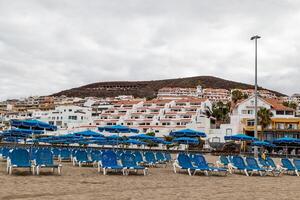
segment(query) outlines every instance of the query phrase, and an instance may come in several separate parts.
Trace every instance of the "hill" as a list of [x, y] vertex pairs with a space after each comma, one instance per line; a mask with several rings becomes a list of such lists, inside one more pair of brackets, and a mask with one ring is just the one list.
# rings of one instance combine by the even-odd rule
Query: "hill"
[[[142, 97], [151, 98], [156, 97], [157, 93], [160, 88], [167, 87], [195, 88], [197, 85], [201, 85], [204, 88], [219, 88], [231, 90], [232, 89], [252, 89], [255, 87], [252, 85], [231, 81], [211, 76], [198, 76], [194, 77], [171, 79], [162, 80], [144, 81], [125, 81], [103, 82], [99, 82], [90, 84], [76, 88], [66, 90], [53, 94], [53, 96], [58, 96], [65, 95], [71, 97], [86, 97], [90, 96], [99, 97], [112, 97], [122, 95], [132, 95], [136, 97]], [[286, 96], [278, 92], [269, 90], [269, 91], [273, 92], [278, 96]]]

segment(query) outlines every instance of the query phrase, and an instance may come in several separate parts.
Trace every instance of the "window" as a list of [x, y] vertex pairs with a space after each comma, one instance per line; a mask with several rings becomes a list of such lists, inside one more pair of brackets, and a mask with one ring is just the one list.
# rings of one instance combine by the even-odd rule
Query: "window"
[[255, 125], [255, 121], [253, 120], [247, 120], [247, 126], [254, 126]]
[[77, 120], [77, 116], [69, 116], [68, 119], [71, 120]]
[[284, 124], [285, 123], [277, 123], [276, 125], [276, 129], [280, 129], [281, 130], [285, 129]]
[[276, 115], [284, 115], [284, 111], [277, 110], [276, 113]]
[[254, 113], [253, 110], [242, 110], [242, 114], [248, 115], [246, 114], [251, 115]]
[[298, 124], [288, 124], [287, 127], [287, 129], [291, 129], [294, 130], [298, 128], [297, 125]]
[[286, 111], [285, 114], [288, 115], [294, 115], [294, 112], [292, 111]]

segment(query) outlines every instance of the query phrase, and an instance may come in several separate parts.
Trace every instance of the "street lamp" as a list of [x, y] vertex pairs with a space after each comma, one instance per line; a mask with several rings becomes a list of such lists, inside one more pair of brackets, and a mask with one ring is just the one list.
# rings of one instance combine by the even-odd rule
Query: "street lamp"
[[[252, 37], [251, 36], [251, 40], [254, 40], [255, 42], [255, 122], [254, 126], [255, 124], [254, 131], [254, 137], [258, 138], [258, 129], [257, 131], [258, 123], [258, 93], [257, 88], [258, 90], [257, 81], [257, 40], [261, 38], [260, 36], [256, 35]], [[254, 150], [254, 154], [256, 158], [258, 155], [258, 149], [255, 145]]]

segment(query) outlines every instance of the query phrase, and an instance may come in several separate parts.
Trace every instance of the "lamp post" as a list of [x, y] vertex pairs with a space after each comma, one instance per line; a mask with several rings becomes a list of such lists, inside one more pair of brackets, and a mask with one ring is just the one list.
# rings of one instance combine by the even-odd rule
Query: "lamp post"
[[[257, 40], [261, 38], [260, 36], [256, 35], [252, 37], [251, 36], [251, 40], [254, 40], [255, 42], [255, 116], [254, 133], [254, 137], [258, 138], [258, 129], [257, 131], [258, 123], [258, 93], [257, 89], [258, 91], [257, 80]], [[256, 147], [254, 147], [254, 154], [256, 158], [258, 155], [258, 148]]]

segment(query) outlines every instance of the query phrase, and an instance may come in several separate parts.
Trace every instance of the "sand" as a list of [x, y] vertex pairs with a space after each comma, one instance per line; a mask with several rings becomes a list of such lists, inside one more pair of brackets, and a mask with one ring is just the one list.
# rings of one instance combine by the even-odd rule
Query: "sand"
[[[97, 169], [90, 167], [74, 167], [69, 163], [63, 163], [63, 172], [62, 176], [53, 175], [50, 173], [43, 173], [39, 176], [32, 176], [28, 172], [20, 170], [15, 173], [11, 176], [6, 174], [5, 168], [6, 162], [0, 162], [0, 200], [24, 199], [76, 199], [80, 200], [97, 199], [116, 199], [120, 200], [147, 199], [159, 199], [163, 200], [184, 199], [251, 199], [270, 199], [274, 200], [279, 199], [300, 199], [300, 191], [299, 187], [300, 181], [300, 177], [286, 175], [279, 177], [258, 177], [260, 176], [247, 177], [243, 175], [230, 175], [226, 177], [197, 175], [192, 177], [188, 176], [186, 173], [174, 174], [171, 167], [150, 168], [150, 176], [134, 175], [127, 176], [117, 175], [109, 175], [105, 176], [97, 173]], [[211, 156], [206, 157], [211, 163], [218, 158]]]

